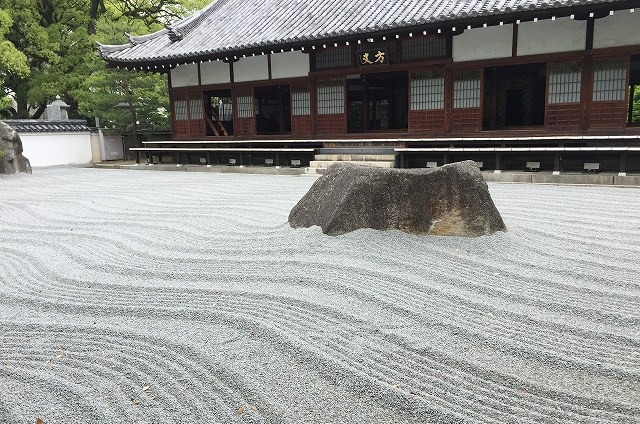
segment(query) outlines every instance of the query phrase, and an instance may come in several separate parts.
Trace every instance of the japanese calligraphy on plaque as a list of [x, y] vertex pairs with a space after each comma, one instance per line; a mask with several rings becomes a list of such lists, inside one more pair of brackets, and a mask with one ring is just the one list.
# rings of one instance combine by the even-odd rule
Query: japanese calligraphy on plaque
[[389, 65], [389, 58], [388, 53], [386, 49], [374, 49], [370, 50], [361, 50], [357, 51], [357, 61], [359, 66], [387, 65]]

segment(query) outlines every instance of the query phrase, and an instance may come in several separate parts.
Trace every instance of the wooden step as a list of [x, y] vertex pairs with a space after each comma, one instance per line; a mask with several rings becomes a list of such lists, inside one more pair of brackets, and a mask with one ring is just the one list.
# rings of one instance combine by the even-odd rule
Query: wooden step
[[395, 161], [321, 161], [313, 160], [315, 161], [310, 161], [310, 165], [306, 172], [312, 174], [317, 173], [321, 173], [325, 170], [330, 166], [337, 163], [348, 163], [361, 166], [366, 166], [382, 168], [387, 168], [387, 169], [395, 167]]
[[324, 154], [320, 153], [315, 155], [315, 161], [336, 161], [359, 162], [364, 162], [391, 161], [395, 161], [397, 155], [393, 154], [388, 154], [384, 155], [374, 154]]

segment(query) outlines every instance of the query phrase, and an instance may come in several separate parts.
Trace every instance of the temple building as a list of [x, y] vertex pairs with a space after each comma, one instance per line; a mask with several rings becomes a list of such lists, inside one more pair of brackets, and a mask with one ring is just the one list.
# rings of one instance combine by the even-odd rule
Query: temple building
[[621, 0], [463, 0], [360, 0], [340, 1], [216, 0], [200, 12], [158, 32], [142, 36], [131, 36], [128, 45], [100, 45], [100, 51], [109, 66], [169, 74], [173, 140], [149, 143], [136, 151], [147, 156], [182, 163], [280, 164], [322, 167], [335, 160], [360, 160], [381, 166], [412, 167], [433, 166], [464, 159], [474, 159], [486, 170], [528, 169], [532, 170], [640, 172], [640, 112], [634, 113], [633, 92], [640, 83], [640, 1]]

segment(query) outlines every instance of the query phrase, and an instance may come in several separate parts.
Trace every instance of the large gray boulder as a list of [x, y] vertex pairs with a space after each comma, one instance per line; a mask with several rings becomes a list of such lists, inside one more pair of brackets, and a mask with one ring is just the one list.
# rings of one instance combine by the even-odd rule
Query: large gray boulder
[[28, 159], [23, 154], [23, 147], [22, 142], [18, 134], [12, 126], [0, 121], [0, 174], [12, 174], [20, 172], [32, 173], [31, 166]]
[[408, 233], [427, 235], [478, 236], [506, 230], [504, 223], [490, 196], [487, 185], [474, 161], [465, 161], [430, 169], [384, 169], [348, 164], [335, 164], [328, 168], [326, 173], [315, 182], [308, 192], [289, 213], [289, 224], [295, 228], [319, 225], [325, 234], [338, 235], [362, 228], [385, 229], [398, 229]]

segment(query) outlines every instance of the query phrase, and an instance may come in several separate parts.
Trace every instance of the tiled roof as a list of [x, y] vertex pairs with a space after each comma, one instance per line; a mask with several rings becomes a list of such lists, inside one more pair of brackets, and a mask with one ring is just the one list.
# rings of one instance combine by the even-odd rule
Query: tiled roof
[[624, 0], [286, 0], [217, 0], [199, 12], [166, 29], [140, 37], [130, 36], [130, 44], [115, 46], [99, 45], [103, 58], [112, 63], [174, 62], [187, 59], [219, 56], [236, 52], [265, 49], [275, 46], [303, 45], [318, 41], [411, 28], [485, 17], [511, 16], [545, 10], [560, 9], [585, 5], [624, 3]]
[[11, 126], [19, 133], [53, 133], [76, 132], [87, 132], [92, 131], [90, 127], [86, 125], [86, 120], [48, 121], [31, 119], [25, 119], [23, 120], [4, 120], [2, 121]]

